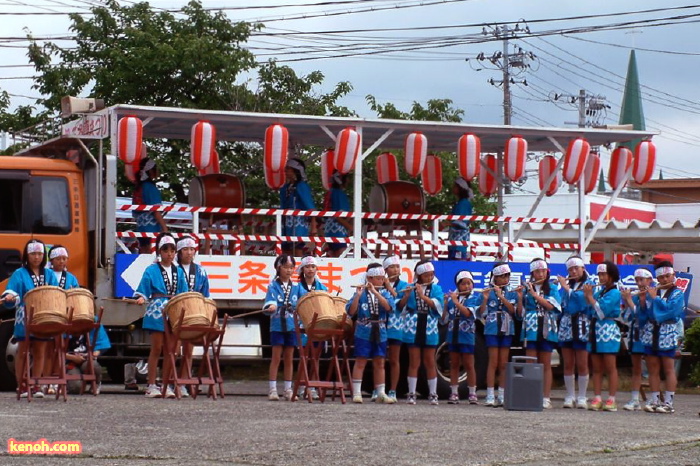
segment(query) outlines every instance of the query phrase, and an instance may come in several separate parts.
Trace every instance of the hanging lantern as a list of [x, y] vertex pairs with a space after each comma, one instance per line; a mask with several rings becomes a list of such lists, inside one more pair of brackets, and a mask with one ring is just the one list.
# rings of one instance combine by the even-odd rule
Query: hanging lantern
[[421, 174], [425, 166], [425, 162], [427, 157], [427, 137], [419, 132], [413, 132], [406, 137], [405, 146], [405, 169], [408, 174], [413, 177], [416, 177]]
[[655, 146], [651, 140], [644, 140], [639, 143], [635, 150], [632, 175], [636, 183], [643, 184], [650, 180], [654, 172], [656, 159], [656, 151]]
[[378, 182], [379, 184], [383, 184], [399, 180], [399, 175], [398, 162], [396, 156], [388, 151], [379, 155], [376, 161], [376, 167]]
[[619, 147], [612, 151], [608, 177], [608, 182], [614, 191], [621, 185], [623, 185], [627, 183], [626, 175], [632, 165], [633, 155], [629, 149], [625, 147]]
[[504, 160], [504, 170], [506, 177], [512, 181], [516, 181], [522, 178], [525, 174], [525, 170], [527, 150], [527, 140], [518, 136], [516, 136], [509, 139], [506, 146]]
[[[495, 193], [498, 186], [495, 176], [486, 169], [481, 169], [479, 176], [479, 191], [485, 196], [489, 196]], [[488, 154], [482, 157], [482, 163], [492, 171], [490, 172], [497, 173], [497, 159], [495, 155], [491, 154]]]
[[279, 190], [285, 183], [285, 173], [284, 169], [275, 172], [270, 170], [265, 165], [264, 169], [265, 181], [268, 187], [273, 190]]
[[472, 134], [465, 134], [459, 138], [457, 152], [458, 167], [460, 175], [468, 181], [471, 181], [474, 177], [479, 175], [480, 169], [481, 146], [479, 137]]
[[212, 161], [212, 153], [214, 152], [216, 143], [216, 130], [214, 126], [207, 121], [200, 121], [192, 126], [191, 135], [191, 145], [190, 156], [191, 162], [198, 170], [202, 170], [210, 165]]
[[588, 157], [586, 163], [584, 172], [584, 176], [585, 194], [588, 194], [592, 192], [596, 189], [600, 173], [601, 168], [601, 164], [600, 157], [596, 152], [591, 152]]
[[141, 151], [142, 147], [143, 128], [143, 124], [141, 120], [134, 116], [127, 116], [120, 119], [118, 123], [118, 156], [125, 164], [134, 164], [138, 165], [142, 157]]
[[361, 144], [361, 138], [359, 133], [352, 128], [348, 127], [340, 131], [336, 139], [336, 144], [334, 154], [334, 168], [344, 175], [354, 169], [354, 166], [360, 150]]
[[322, 184], [325, 190], [330, 190], [332, 186], [331, 178], [335, 170], [333, 163], [334, 163], [334, 149], [327, 149], [322, 152], [321, 157], [321, 170]]
[[[545, 188], [545, 184], [554, 170], [555, 172], [558, 161], [553, 155], [547, 155], [542, 158], [539, 163], [539, 187], [541, 191]], [[562, 175], [560, 171], [558, 171], [547, 187], [545, 192], [546, 196], [551, 196], [556, 193], [561, 183]]]
[[289, 142], [288, 130], [283, 126], [279, 124], [273, 124], [267, 128], [265, 132], [264, 149], [264, 165], [269, 171], [274, 172], [283, 171], [287, 162], [288, 150], [288, 140]]
[[584, 138], [578, 138], [569, 142], [564, 161], [563, 172], [564, 179], [570, 184], [574, 184], [578, 182], [583, 174], [590, 151], [590, 145]]
[[443, 184], [442, 162], [438, 156], [430, 154], [426, 158], [425, 167], [421, 175], [423, 187], [426, 193], [432, 196], [437, 194], [442, 190]]
[[202, 169], [198, 169], [198, 173], [200, 176], [212, 174], [220, 174], [220, 162], [218, 152], [213, 151], [211, 155], [211, 163], [206, 167]]
[[139, 168], [138, 164], [130, 164], [126, 163], [128, 164], [124, 164], [124, 169], [125, 175], [130, 182], [135, 183], [136, 183], [136, 178]]

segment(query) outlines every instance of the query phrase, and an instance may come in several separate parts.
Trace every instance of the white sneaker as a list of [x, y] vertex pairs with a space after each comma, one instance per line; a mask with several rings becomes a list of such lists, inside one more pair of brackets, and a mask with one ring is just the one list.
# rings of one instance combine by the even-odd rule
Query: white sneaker
[[36, 389], [36, 390], [32, 392], [32, 395], [34, 398], [41, 399], [45, 398], [44, 392], [39, 388]]
[[487, 395], [486, 399], [485, 400], [485, 406], [494, 407], [496, 403], [495, 397], [492, 395]]
[[504, 398], [498, 397], [495, 404], [494, 403], [494, 407], [500, 407], [504, 405]]
[[309, 388], [312, 399], [313, 400], [319, 400], [320, 398], [320, 397], [316, 389], [314, 388]]
[[376, 403], [390, 404], [394, 404], [395, 400], [391, 397], [384, 393], [378, 395], [376, 401]]
[[162, 397], [162, 393], [161, 389], [154, 384], [150, 384], [152, 385], [148, 385], [145, 395], [148, 398], [160, 398]]
[[278, 393], [276, 389], [273, 389], [269, 391], [268, 399], [271, 401], [279, 401], [279, 397]]
[[550, 399], [548, 398], [543, 398], [543, 409], [550, 409], [552, 408], [552, 404]]
[[184, 386], [179, 386], [180, 394], [182, 398], [188, 398], [189, 396], [189, 394], [187, 388]]
[[654, 413], [656, 412], [656, 408], [658, 405], [658, 404], [650, 400], [648, 400], [644, 408], [644, 411], [652, 413]]
[[291, 400], [293, 396], [293, 391], [290, 387], [289, 389], [286, 389], [284, 393], [284, 397], [286, 401], [291, 401]]
[[353, 403], [361, 404], [363, 403], [363, 399], [361, 394], [357, 394], [353, 396]]
[[627, 411], [637, 411], [642, 409], [640, 404], [638, 400], [631, 400], [623, 406], [623, 409]]
[[397, 403], [398, 402], [397, 397], [396, 391], [394, 390], [390, 390], [388, 393], [388, 397], [390, 397], [393, 401], [393, 403]]
[[587, 400], [585, 397], [579, 397], [577, 400], [576, 404], [578, 409], [588, 409], [588, 405]]
[[176, 398], [176, 395], [172, 386], [170, 385], [168, 385], [166, 389], [166, 398], [173, 399], [171, 398]]
[[431, 394], [430, 394], [428, 398], [431, 405], [438, 405], [439, 403], [438, 395], [435, 393]]
[[415, 393], [409, 393], [407, 396], [407, 404], [411, 405], [415, 405], [416, 403], [416, 397]]
[[574, 398], [568, 397], [566, 397], [564, 401], [563, 408], [570, 409], [574, 409], [575, 407], [575, 405]]
[[20, 394], [20, 398], [26, 398], [28, 397], [28, 393], [29, 392], [25, 391]]

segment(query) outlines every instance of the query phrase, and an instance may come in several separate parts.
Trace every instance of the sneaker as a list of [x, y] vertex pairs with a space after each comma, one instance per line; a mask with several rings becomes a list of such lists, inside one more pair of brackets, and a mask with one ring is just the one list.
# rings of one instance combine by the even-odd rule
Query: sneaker
[[[101, 383], [95, 385], [94, 395], [99, 395], [101, 390]], [[91, 392], [92, 394], [92, 390], [91, 388]]]
[[600, 411], [603, 406], [602, 398], [600, 397], [595, 397], [591, 402], [589, 406], [589, 409], [595, 411]]
[[134, 391], [138, 391], [139, 389], [139, 387], [137, 383], [127, 383], [129, 384], [125, 384], [124, 388], [125, 390]]
[[25, 390], [20, 393], [20, 398], [27, 398], [28, 396], [28, 391]]
[[468, 398], [469, 404], [474, 405], [478, 404], [478, 398], [476, 394], [470, 394]]
[[57, 391], [57, 385], [52, 384], [47, 387], [46, 392], [49, 395], [55, 395]]
[[656, 411], [656, 409], [659, 405], [650, 400], [645, 404], [644, 411], [651, 413], [655, 413]]
[[488, 406], [493, 407], [496, 405], [496, 401], [494, 396], [492, 395], [487, 395], [486, 399], [485, 400], [485, 406]]
[[284, 397], [286, 401], [291, 401], [291, 400], [293, 396], [293, 391], [290, 387], [290, 389], [286, 389], [284, 393]]
[[189, 393], [186, 387], [184, 386], [179, 386], [180, 394], [182, 398], [187, 398], [189, 397]]
[[588, 409], [588, 405], [587, 400], [585, 397], [580, 397], [577, 399], [576, 406], [579, 409]]
[[378, 393], [376, 389], [374, 389], [371, 396], [370, 401], [375, 403], [378, 397]]
[[459, 404], [460, 398], [459, 400], [459, 395], [455, 393], [453, 393], [449, 396], [448, 400], [448, 404]]
[[499, 407], [504, 406], [504, 398], [499, 397], [496, 400], [496, 404], [495, 402], [494, 407]]
[[656, 406], [655, 411], [656, 413], [671, 414], [675, 412], [675, 409], [674, 409], [672, 404], [666, 403], [662, 404], [660, 404]]
[[550, 409], [552, 408], [552, 404], [550, 399], [548, 398], [543, 398], [543, 409]]
[[276, 389], [273, 389], [269, 391], [268, 400], [273, 401], [279, 401], [280, 398]]
[[434, 393], [432, 394], [430, 394], [428, 398], [430, 404], [433, 405], [437, 405], [439, 404], [438, 395]]
[[353, 396], [353, 403], [361, 404], [363, 403], [363, 399], [361, 394], [357, 394]]
[[176, 398], [176, 395], [174, 391], [173, 386], [169, 385], [168, 385], [166, 389], [166, 398], [173, 399], [171, 398]]
[[614, 400], [609, 398], [606, 401], [604, 407], [603, 405], [603, 410], [606, 411], [613, 412], [617, 412], [617, 406]]
[[397, 395], [395, 390], [390, 390], [388, 393], [388, 397], [392, 399], [393, 401], [393, 403], [397, 403]]
[[316, 389], [315, 388], [310, 388], [309, 390], [313, 401], [314, 400], [319, 400], [320, 398], [318, 393]]
[[411, 405], [415, 405], [416, 403], [416, 397], [415, 393], [409, 393], [407, 396], [407, 404]]
[[148, 398], [160, 398], [162, 397], [162, 393], [161, 389], [154, 384], [152, 384], [147, 387], [147, 389], [144, 395]]
[[627, 411], [637, 411], [642, 409], [640, 404], [638, 400], [630, 400], [629, 402], [624, 405], [623, 409]]
[[42, 391], [40, 387], [34, 387], [32, 390], [32, 395], [34, 398], [41, 399], [45, 398], [44, 392]]
[[563, 408], [568, 409], [574, 409], [575, 407], [575, 405], [574, 398], [570, 397], [566, 397], [564, 401]]
[[390, 404], [394, 404], [395, 402], [393, 398], [386, 394], [379, 394], [376, 400], [376, 403]]

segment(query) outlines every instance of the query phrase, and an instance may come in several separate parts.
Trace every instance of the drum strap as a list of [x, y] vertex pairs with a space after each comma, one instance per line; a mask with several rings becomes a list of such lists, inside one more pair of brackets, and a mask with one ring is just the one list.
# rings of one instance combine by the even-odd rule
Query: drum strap
[[[194, 290], [196, 278], [197, 265], [193, 262], [192, 264], [191, 262], [189, 269], [189, 273], [185, 273], [186, 277], [187, 275], [188, 289], [190, 291], [196, 291]], [[178, 267], [182, 268], [183, 272], [185, 272], [185, 270], [181, 263]]]
[[302, 279], [301, 283], [305, 290], [311, 292], [316, 291], [316, 280], [314, 279], [313, 283], [310, 285], [309, 286], [305, 279]]
[[[453, 324], [452, 345], [459, 345], [459, 334], [461, 318], [461, 313], [457, 305], [454, 306]], [[467, 297], [459, 297], [459, 303], [463, 305]]]
[[45, 285], [46, 280], [45, 279], [45, 275], [46, 274], [42, 273], [38, 276], [34, 274], [32, 270], [28, 267], [26, 267], [29, 274], [35, 287], [41, 286]]
[[[547, 331], [545, 328], [545, 322], [546, 312], [539, 302], [540, 301], [535, 300], [536, 305], [537, 319], [537, 341], [540, 342], [546, 340]], [[542, 297], [544, 297], [543, 291], [543, 287], [540, 287], [538, 294]]]
[[64, 270], [61, 275], [61, 277], [59, 281], [59, 287], [65, 289], [67, 274], [65, 270]]
[[279, 315], [282, 332], [286, 332], [288, 331], [286, 318], [287, 310], [289, 306], [289, 301], [292, 289], [291, 283], [284, 284], [278, 277], [278, 282], [282, 289], [284, 294], [283, 305], [280, 311]]
[[166, 290], [169, 295], [174, 295], [177, 289], [178, 279], [177, 268], [173, 265], [171, 265], [172, 283], [171, 283], [167, 273], [164, 267], [159, 264], [163, 280], [165, 284]]
[[[417, 314], [418, 312], [417, 321], [417, 325], [415, 341], [416, 345], [420, 346], [424, 346], [426, 342], [427, 321], [429, 309], [427, 304], [421, 299], [417, 295], [416, 291], [413, 292], [416, 293]], [[425, 290], [424, 294], [429, 298], [432, 289], [432, 285], [428, 285]]]
[[596, 317], [592, 317], [590, 321], [589, 341], [591, 345], [591, 352], [594, 353], [597, 351], [596, 336], [596, 324], [598, 319]]
[[377, 344], [381, 342], [379, 319], [379, 306], [378, 299], [368, 290], [366, 290], [369, 305], [370, 313], [371, 328], [370, 341]]

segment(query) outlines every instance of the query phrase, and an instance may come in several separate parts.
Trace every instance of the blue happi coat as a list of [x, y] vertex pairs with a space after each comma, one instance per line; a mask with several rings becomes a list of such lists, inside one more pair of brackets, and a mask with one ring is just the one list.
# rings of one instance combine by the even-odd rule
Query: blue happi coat
[[[9, 294], [14, 297], [14, 301], [9, 303], [5, 303], [5, 306], [9, 308], [16, 307], [15, 318], [13, 335], [18, 338], [25, 338], [25, 304], [24, 300], [26, 293], [35, 288], [35, 285], [30, 272], [26, 267], [21, 267], [14, 271], [7, 284], [6, 289], [2, 296], [4, 298]], [[55, 275], [51, 269], [45, 268], [42, 274], [39, 275], [40, 285], [55, 286], [59, 286]]]
[[465, 306], [471, 311], [471, 315], [468, 317], [461, 313], [455, 304], [452, 299], [448, 299], [447, 308], [447, 319], [448, 327], [445, 341], [451, 344], [475, 345], [475, 328], [476, 314], [480, 301], [478, 293], [473, 293], [468, 296], [459, 296], [458, 301]]
[[[66, 290], [79, 287], [78, 279], [71, 273], [65, 270], [57, 276], [55, 270], [51, 269], [57, 281], [59, 286]], [[62, 278], [65, 277], [65, 280]], [[60, 282], [64, 282], [63, 284]]]
[[651, 298], [647, 292], [644, 306], [640, 306], [640, 296], [633, 296], [632, 299], [634, 305], [633, 309], [626, 305], [623, 309], [621, 317], [623, 323], [629, 327], [627, 348], [633, 353], [644, 354], [644, 344], [642, 340], [645, 327], [648, 321], [651, 310]]
[[[351, 210], [349, 198], [343, 189], [337, 188], [332, 188], [330, 191], [330, 211], [339, 211], [346, 212]], [[347, 229], [336, 219], [331, 217], [326, 219], [324, 234], [329, 237], [347, 237], [348, 235]]]
[[204, 268], [193, 262], [190, 265], [190, 275], [186, 274], [182, 264], [179, 267], [186, 279], [188, 287], [188, 291], [197, 292], [201, 294], [206, 298], [210, 298], [210, 293], [208, 276]]
[[583, 284], [589, 284], [594, 285], [594, 282], [590, 280], [575, 283], [568, 292], [562, 287], [560, 291], [562, 315], [560, 321], [558, 338], [560, 343], [569, 343], [575, 340], [580, 343], [587, 343], [589, 339], [590, 315], [590, 307], [585, 299], [583, 291]]
[[[489, 294], [487, 300], [487, 306], [485, 312], [478, 311], [478, 318], [485, 320], [484, 335], [493, 335], [514, 336], [515, 332], [513, 317], [509, 313], [506, 307], [501, 301], [493, 289]], [[519, 298], [517, 292], [512, 289], [508, 284], [502, 291], [507, 301], [511, 303], [516, 311]], [[479, 293], [479, 307], [483, 302], [483, 295]], [[499, 330], [499, 315], [501, 322], [501, 326]]]
[[394, 307], [388, 318], [387, 327], [387, 338], [400, 341], [403, 340], [403, 335], [406, 315], [405, 314], [405, 309], [399, 308], [398, 304], [403, 296], [403, 291], [408, 285], [408, 283], [400, 279], [393, 283], [394, 289], [397, 293], [396, 297], [390, 297], [394, 301], [393, 305]]
[[[426, 288], [424, 292], [436, 305], [436, 309], [426, 306], [425, 310], [427, 317], [425, 333], [425, 340], [424, 344], [432, 346], [439, 344], [439, 339], [438, 322], [442, 314], [443, 304], [443, 291], [439, 284], [431, 284]], [[423, 337], [417, 334], [419, 315], [419, 309], [417, 291], [414, 290], [410, 292], [408, 300], [405, 307], [406, 309], [404, 325], [403, 338], [403, 343], [413, 344], [418, 342], [416, 340]]]
[[590, 317], [591, 321], [592, 333], [589, 337], [588, 351], [594, 353], [616, 353], [620, 350], [621, 337], [621, 333], [616, 321], [620, 317], [621, 309], [621, 296], [620, 292], [616, 287], [604, 293], [603, 288], [594, 293], [596, 304], [592, 306]]
[[346, 310], [349, 315], [349, 310], [355, 299], [359, 300], [358, 304], [357, 311], [354, 317], [356, 321], [355, 330], [355, 338], [371, 341], [372, 333], [372, 321], [370, 299], [375, 299], [378, 313], [378, 318], [376, 324], [379, 328], [379, 343], [387, 341], [387, 333], [386, 324], [388, 317], [395, 309], [394, 299], [388, 291], [382, 289], [377, 292], [386, 299], [390, 306], [390, 310], [387, 310], [380, 305], [378, 301], [374, 296], [370, 296], [370, 290], [366, 290], [359, 295], [354, 295], [353, 298], [346, 303]]
[[[292, 287], [288, 294], [287, 302], [285, 304], [285, 291], [280, 280], [276, 278], [269, 283], [263, 308], [264, 313], [271, 317], [270, 324], [270, 331], [277, 332], [294, 332], [294, 314], [299, 296], [298, 283], [294, 283], [290, 280], [287, 285]], [[264, 311], [273, 304], [277, 305], [275, 311]]]
[[[280, 190], [280, 209], [309, 210], [315, 210], [315, 206], [309, 184], [305, 181], [300, 181], [294, 184], [286, 183]], [[283, 222], [282, 235], [287, 236], [308, 236], [310, 228], [310, 217], [296, 215], [284, 216]]]
[[[682, 291], [674, 286], [674, 287], [668, 290], [659, 290], [657, 296], [652, 302], [652, 311], [644, 328], [642, 340], [645, 346], [655, 351], [668, 351], [676, 349], [680, 335], [678, 323], [682, 318], [684, 314], [684, 296]], [[659, 296], [663, 293], [663, 297]]]
[[[188, 285], [185, 277], [182, 268], [173, 265], [172, 269], [174, 269], [173, 275], [177, 273], [177, 285], [175, 290], [168, 290], [162, 274], [160, 264], [154, 263], [147, 267], [135, 293], [134, 298], [142, 297], [148, 301], [143, 320], [143, 328], [154, 331], [165, 332], [163, 312], [170, 298], [175, 295], [186, 292], [188, 292]], [[154, 297], [154, 295], [164, 295], [162, 296]]]
[[[470, 239], [469, 221], [455, 220], [450, 223], [448, 236], [448, 240], [453, 241], [469, 241]], [[472, 215], [473, 209], [471, 202], [468, 198], [461, 198], [453, 208], [451, 212], [452, 215]], [[448, 258], [450, 259], [463, 260], [468, 258], [467, 246], [448, 246]]]
[[[524, 304], [525, 312], [524, 316], [521, 336], [524, 341], [533, 342], [541, 341], [558, 342], [558, 323], [561, 313], [560, 294], [557, 286], [550, 283], [550, 289], [548, 294], [544, 296], [546, 300], [554, 306], [552, 310], [546, 310], [537, 304], [534, 297], [527, 293], [524, 297]], [[538, 294], [542, 294], [542, 285], [534, 285], [535, 290]], [[540, 320], [544, 326], [543, 330], [539, 328]]]

